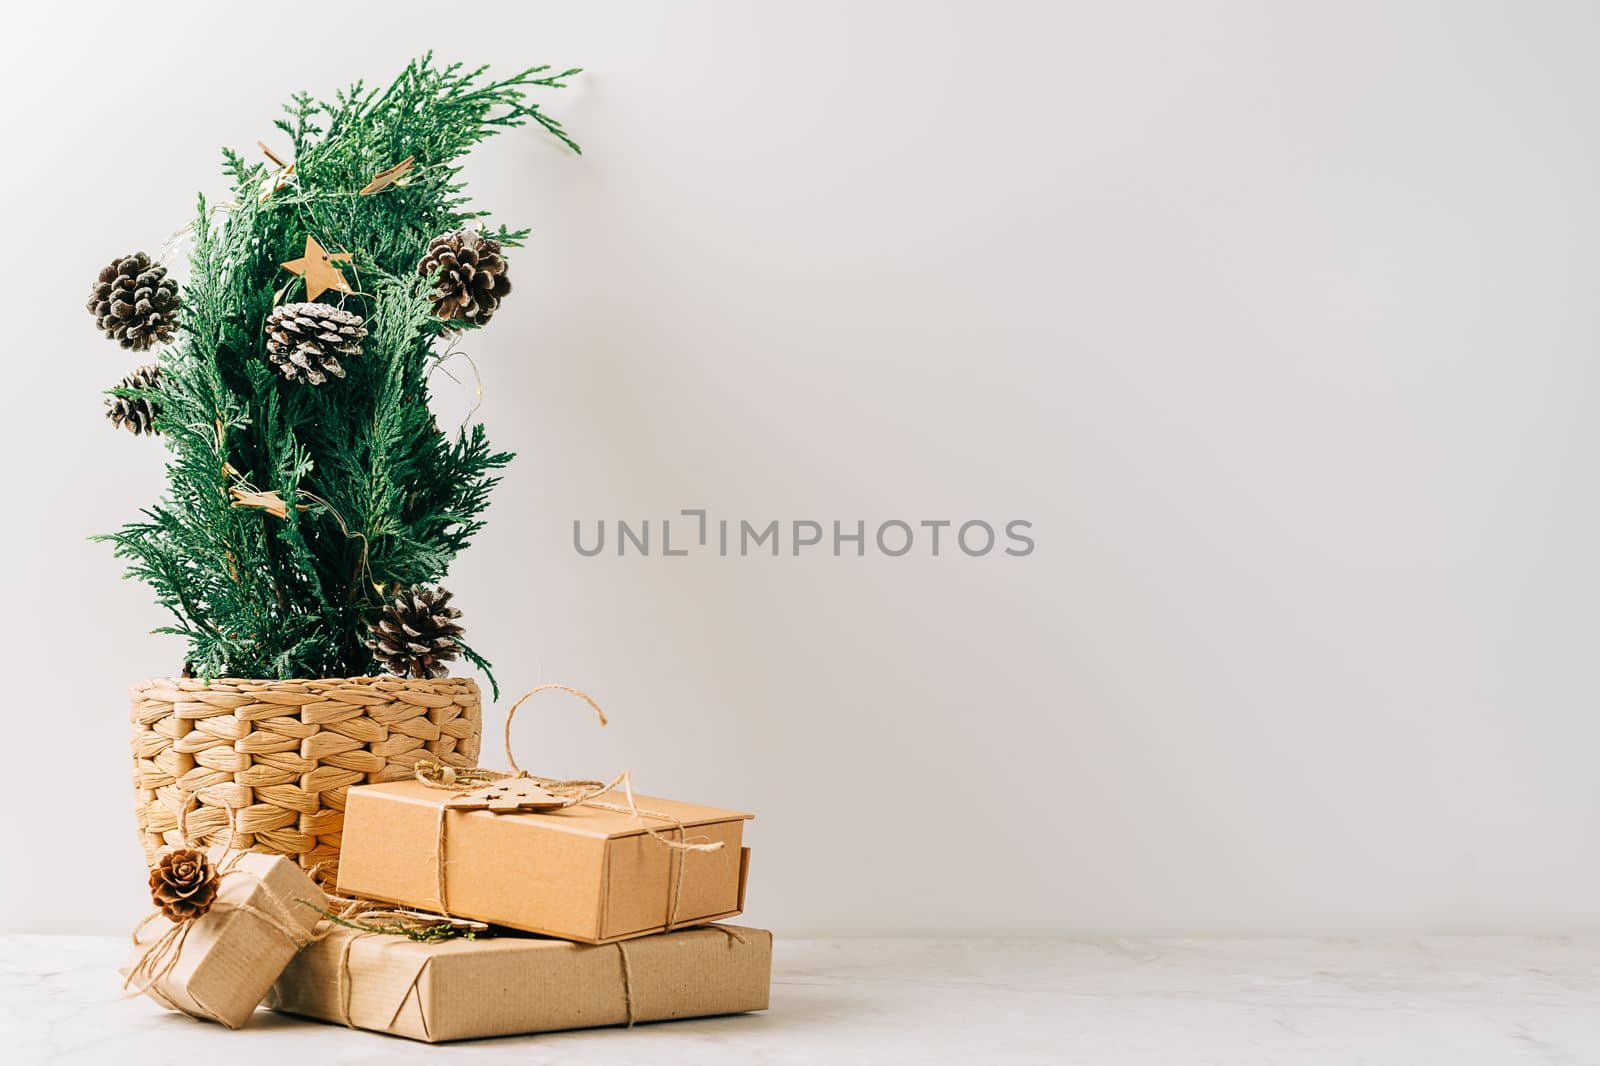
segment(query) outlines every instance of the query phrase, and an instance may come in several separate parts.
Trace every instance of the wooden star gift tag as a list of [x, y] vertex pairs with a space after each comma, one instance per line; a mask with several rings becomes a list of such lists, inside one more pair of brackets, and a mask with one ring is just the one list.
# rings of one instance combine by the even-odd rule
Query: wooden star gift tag
[[338, 262], [350, 262], [353, 256], [350, 252], [327, 253], [312, 235], [307, 234], [305, 245], [305, 252], [302, 258], [282, 263], [281, 266], [295, 274], [304, 276], [308, 301], [315, 301], [325, 290], [332, 289], [344, 293], [354, 293], [342, 273], [333, 263]]
[[487, 810], [497, 814], [524, 811], [541, 811], [557, 809], [566, 805], [566, 801], [526, 778], [514, 778], [497, 782], [493, 784], [453, 798], [445, 803], [445, 808], [463, 810]]

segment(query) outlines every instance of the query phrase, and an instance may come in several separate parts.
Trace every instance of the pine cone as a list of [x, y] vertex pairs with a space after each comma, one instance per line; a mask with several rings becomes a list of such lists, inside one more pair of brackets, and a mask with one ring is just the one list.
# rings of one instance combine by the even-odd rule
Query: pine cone
[[100, 329], [126, 349], [142, 351], [167, 338], [177, 325], [180, 299], [176, 282], [168, 277], [164, 267], [154, 263], [145, 253], [139, 252], [118, 258], [100, 272], [86, 308], [96, 319]]
[[164, 854], [148, 876], [153, 901], [169, 920], [178, 923], [204, 915], [216, 901], [219, 877], [205, 852], [191, 849], [178, 849]]
[[291, 381], [300, 381], [315, 385], [321, 385], [329, 374], [342, 379], [346, 375], [338, 356], [359, 356], [367, 330], [360, 316], [333, 306], [319, 303], [296, 303], [277, 307], [270, 315], [266, 325], [268, 359]]
[[473, 229], [462, 229], [434, 238], [419, 265], [419, 274], [428, 277], [439, 271], [438, 287], [433, 294], [436, 317], [448, 320], [462, 320], [478, 325], [487, 323], [501, 301], [511, 290], [500, 243]]
[[385, 607], [380, 618], [371, 625], [371, 634], [367, 643], [377, 661], [392, 674], [402, 677], [433, 678], [444, 677], [449, 672], [443, 664], [458, 657], [460, 649], [459, 636], [464, 630], [453, 620], [460, 617], [461, 611], [448, 605], [452, 594], [442, 589], [416, 585], [404, 591]]
[[[158, 434], [152, 423], [162, 407], [159, 402], [147, 396], [128, 397], [113, 395], [106, 398], [106, 416], [114, 426], [127, 429], [136, 436], [142, 433]], [[157, 364], [147, 364], [139, 367], [120, 382], [117, 388], [130, 389], [160, 390], [160, 370]]]

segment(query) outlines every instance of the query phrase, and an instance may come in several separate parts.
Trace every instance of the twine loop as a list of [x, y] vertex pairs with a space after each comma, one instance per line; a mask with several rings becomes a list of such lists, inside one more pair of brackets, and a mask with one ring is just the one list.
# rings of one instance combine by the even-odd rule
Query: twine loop
[[[518, 709], [530, 698], [544, 691], [564, 691], [589, 705], [603, 728], [609, 721], [595, 698], [570, 685], [546, 682], [527, 691], [508, 708], [504, 730], [505, 759], [511, 770], [499, 771], [482, 768], [456, 769], [431, 761], [421, 761], [414, 766], [414, 778], [429, 787], [456, 792], [468, 792], [502, 780], [526, 778], [562, 800], [561, 809], [579, 806], [631, 815], [643, 831], [675, 853], [676, 859], [665, 931], [671, 931], [677, 923], [686, 852], [716, 852], [724, 847], [723, 841], [689, 840], [681, 820], [670, 814], [639, 807], [632, 791], [630, 772], [625, 769], [608, 781], [548, 778], [528, 773], [515, 762], [510, 729]], [[449, 915], [446, 892], [446, 842], [449, 807], [441, 803], [436, 824], [437, 903], [439, 912]], [[598, 799], [602, 795], [620, 789], [626, 802], [620, 803]], [[669, 823], [666, 833], [647, 823], [646, 818]]]

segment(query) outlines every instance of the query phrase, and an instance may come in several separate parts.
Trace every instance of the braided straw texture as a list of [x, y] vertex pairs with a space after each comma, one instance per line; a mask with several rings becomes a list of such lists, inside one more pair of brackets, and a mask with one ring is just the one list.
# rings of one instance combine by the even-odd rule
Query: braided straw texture
[[352, 785], [411, 778], [416, 762], [427, 759], [452, 767], [475, 767], [481, 739], [480, 690], [468, 678], [410, 679], [380, 677], [318, 680], [164, 679], [142, 681], [131, 687], [136, 818], [148, 861], [153, 863], [163, 846], [184, 844], [178, 816], [187, 809], [184, 825], [192, 842], [295, 856], [301, 866], [329, 881], [336, 875], [346, 791]]

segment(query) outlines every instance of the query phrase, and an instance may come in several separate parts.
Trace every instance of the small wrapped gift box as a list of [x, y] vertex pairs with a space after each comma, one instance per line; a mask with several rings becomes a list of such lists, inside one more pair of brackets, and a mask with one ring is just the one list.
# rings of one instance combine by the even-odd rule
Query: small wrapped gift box
[[[370, 898], [596, 945], [730, 917], [742, 911], [749, 850], [742, 847], [743, 813], [650, 797], [608, 792], [590, 802], [547, 811], [453, 808], [463, 797], [414, 779], [351, 788], [347, 794], [338, 882], [340, 894]], [[696, 845], [689, 851], [672, 843]]]
[[599, 946], [550, 939], [515, 936], [425, 942], [337, 927], [300, 952], [274, 986], [267, 1003], [275, 1010], [429, 1042], [434, 1042], [766, 1010], [770, 987], [771, 933], [758, 929], [713, 925]]
[[176, 925], [162, 918], [141, 928], [133, 955], [122, 971], [134, 986], [168, 1008], [237, 1029], [244, 1025], [299, 949], [309, 941], [328, 901], [291, 857], [246, 852], [224, 857], [220, 848], [209, 853], [218, 873], [215, 902], [201, 915]]

